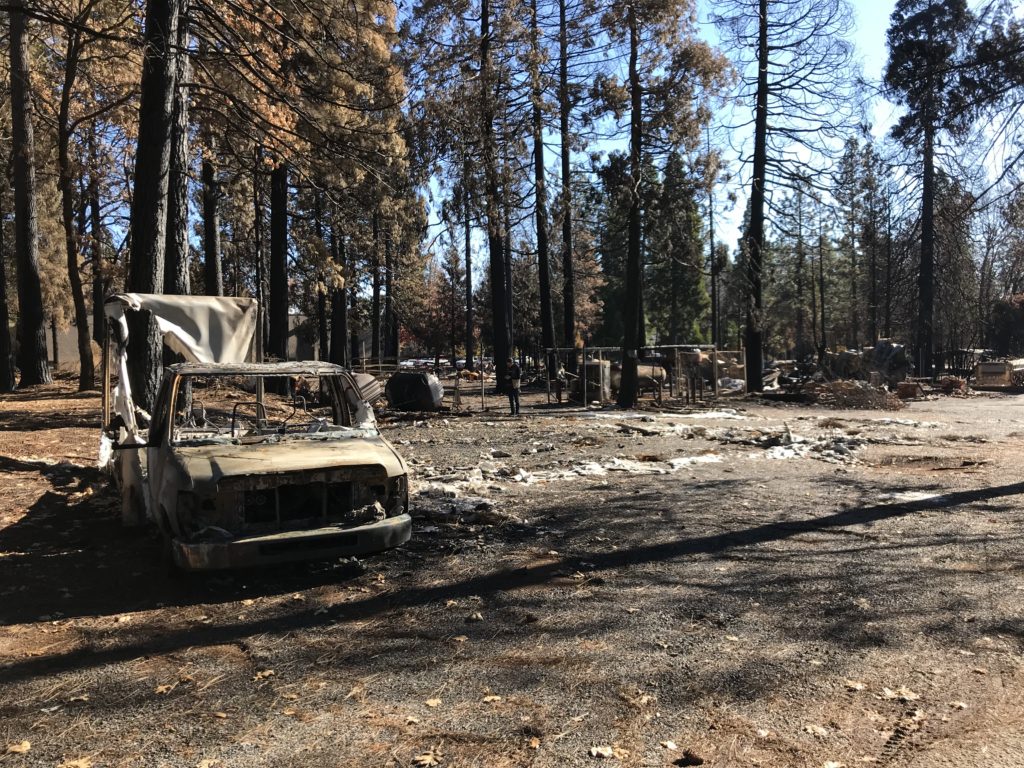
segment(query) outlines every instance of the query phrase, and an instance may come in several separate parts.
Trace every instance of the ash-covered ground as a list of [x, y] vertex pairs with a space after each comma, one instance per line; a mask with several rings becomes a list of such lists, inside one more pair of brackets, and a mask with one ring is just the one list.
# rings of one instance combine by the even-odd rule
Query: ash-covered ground
[[6, 766], [577, 766], [1024, 766], [1024, 579], [1022, 575], [1024, 396], [990, 395], [917, 401], [899, 412], [843, 411], [736, 400], [698, 409], [630, 412], [561, 409], [530, 401], [516, 420], [492, 397], [489, 411], [381, 421], [413, 469], [415, 536], [407, 547], [354, 562], [325, 563], [180, 581], [166, 575], [154, 532], [121, 529], [115, 499], [94, 467], [98, 399], [57, 386], [43, 394], [0, 397], [0, 468], [5, 488], [0, 509], [0, 761]]

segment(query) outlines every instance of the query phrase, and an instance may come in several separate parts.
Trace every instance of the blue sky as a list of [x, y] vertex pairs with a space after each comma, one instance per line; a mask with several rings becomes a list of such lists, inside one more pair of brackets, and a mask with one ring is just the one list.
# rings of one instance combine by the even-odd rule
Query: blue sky
[[862, 57], [866, 76], [875, 79], [879, 78], [887, 58], [885, 38], [890, 16], [895, 4], [892, 0], [858, 0], [852, 3], [855, 12], [857, 25], [854, 41]]
[[[895, 0], [850, 0], [855, 18], [855, 27], [852, 39], [864, 75], [869, 82], [879, 81], [887, 59], [886, 34]], [[731, 252], [736, 247], [746, 196], [746, 187], [737, 183], [733, 188], [716, 188], [716, 241], [725, 243]], [[894, 120], [896, 109], [894, 105], [879, 99], [874, 107], [872, 115], [875, 136], [882, 136]], [[485, 259], [478, 251], [483, 245], [482, 233], [476, 232], [474, 283], [482, 278]], [[713, 7], [715, 0], [698, 0], [699, 17], [702, 22], [707, 18], [707, 10]], [[713, 25], [701, 23], [702, 29], [712, 43], [717, 41]], [[729, 191], [737, 195], [737, 202], [729, 206], [724, 202]], [[439, 232], [438, 222], [432, 217], [431, 238]], [[551, 148], [557, 147], [558, 137], [551, 137]], [[735, 173], [740, 170], [735, 163], [731, 169]], [[737, 182], [745, 179], [744, 174], [740, 173]], [[617, 143], [608, 141], [604, 149]]]
[[[876, 82], [880, 80], [888, 55], [886, 44], [886, 35], [890, 16], [895, 5], [895, 0], [855, 0], [851, 3], [855, 11], [857, 28], [854, 35], [854, 40], [865, 75], [869, 81]], [[876, 137], [893, 123], [895, 107], [890, 103], [880, 99], [874, 111]]]
[[[855, 55], [862, 67], [864, 75], [868, 82], [879, 82], [888, 57], [886, 37], [890, 16], [895, 5], [895, 0], [850, 0], [855, 15], [855, 27], [852, 38], [855, 49]], [[722, 201], [728, 191], [736, 192], [738, 200], [729, 210], [718, 210], [716, 240], [726, 244], [731, 252], [737, 244], [746, 197], [746, 187], [738, 187], [732, 190], [716, 190], [716, 197]], [[881, 137], [894, 122], [897, 108], [893, 104], [878, 98], [871, 113], [875, 137]], [[714, 0], [700, 0], [701, 20], [706, 18], [705, 8], [713, 6]], [[709, 25], [703, 25], [710, 38], [714, 37], [713, 28]], [[747, 181], [745, 175], [740, 173], [741, 180]], [[715, 209], [722, 209], [724, 205], [718, 204]], [[741, 105], [740, 109], [750, 109]], [[733, 167], [734, 172], [740, 169]]]

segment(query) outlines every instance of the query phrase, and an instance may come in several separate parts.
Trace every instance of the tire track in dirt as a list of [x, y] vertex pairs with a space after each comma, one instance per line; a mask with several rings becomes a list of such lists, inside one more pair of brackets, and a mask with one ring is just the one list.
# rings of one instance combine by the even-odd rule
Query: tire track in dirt
[[893, 724], [892, 733], [876, 756], [877, 765], [911, 768], [1007, 768], [1024, 765], [1024, 698], [1021, 691], [1020, 668], [1007, 673], [987, 676], [988, 682], [980, 696], [975, 692], [972, 703], [962, 710], [963, 702], [949, 702], [953, 710], [949, 715], [917, 708], [908, 708]]

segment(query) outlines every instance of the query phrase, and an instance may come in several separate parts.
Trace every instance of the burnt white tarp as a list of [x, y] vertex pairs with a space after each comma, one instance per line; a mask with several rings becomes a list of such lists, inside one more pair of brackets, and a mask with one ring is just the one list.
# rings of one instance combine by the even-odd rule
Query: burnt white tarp
[[151, 312], [167, 347], [179, 354], [190, 363], [224, 363], [252, 361], [255, 353], [254, 341], [259, 303], [255, 299], [243, 298], [126, 293], [112, 296], [104, 304], [105, 314], [116, 327], [116, 359], [113, 363], [119, 380], [113, 392], [113, 409], [124, 421], [127, 430], [131, 435], [138, 432], [127, 372], [128, 325], [125, 316], [127, 310]]
[[105, 314], [118, 325], [120, 332], [119, 345], [127, 342], [127, 325], [124, 315], [126, 310], [149, 311], [153, 316], [167, 346], [189, 362], [203, 363], [240, 362], [253, 361], [253, 342], [256, 326], [258, 305], [255, 299], [221, 297], [162, 295], [126, 293], [109, 297], [105, 303]]

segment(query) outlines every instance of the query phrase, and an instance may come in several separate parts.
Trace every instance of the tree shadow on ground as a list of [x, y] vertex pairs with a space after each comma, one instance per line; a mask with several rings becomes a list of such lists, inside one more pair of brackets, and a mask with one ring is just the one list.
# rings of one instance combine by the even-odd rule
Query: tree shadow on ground
[[51, 462], [35, 459], [26, 459], [0, 455], [0, 475], [6, 475], [12, 472], [37, 472], [43, 476], [55, 486], [63, 488], [73, 487], [79, 491], [101, 478], [98, 470], [92, 467], [85, 467], [65, 461]]
[[31, 432], [70, 428], [86, 428], [95, 429], [98, 435], [100, 418], [98, 413], [86, 412], [55, 413], [50, 412], [0, 411], [0, 430], [15, 432]]
[[83, 616], [107, 616], [157, 607], [227, 602], [257, 595], [281, 594], [327, 583], [338, 583], [362, 571], [350, 561], [319, 564], [286, 565], [260, 570], [245, 570], [193, 578], [176, 573], [163, 558], [161, 537], [154, 526], [126, 527], [121, 523], [119, 495], [109, 486], [107, 477], [97, 468], [0, 456], [0, 472], [39, 473], [50, 485], [14, 523], [0, 529], [0, 626]]
[[[288, 608], [277, 615], [214, 624], [197, 633], [194, 628], [141, 627], [123, 643], [98, 650], [79, 650], [13, 662], [0, 670], [0, 681], [10, 683], [53, 672], [102, 665], [153, 653], [168, 652], [184, 647], [236, 642], [257, 634], [286, 632], [371, 618], [397, 608], [405, 610], [452, 600], [488, 598], [562, 581], [573, 571], [592, 575], [615, 570], [657, 567], [685, 558], [742, 551], [756, 552], [758, 548], [809, 534], [816, 534], [965, 505], [983, 503], [1024, 493], [1024, 482], [950, 493], [924, 500], [859, 506], [815, 517], [751, 525], [719, 533], [640, 543], [606, 551], [561, 556], [531, 564], [486, 572], [464, 578], [439, 579], [422, 585], [400, 586], [344, 603], [326, 617], [321, 610]], [[34, 619], [62, 601], [54, 592], [58, 581], [71, 573], [84, 573], [98, 562], [110, 563], [101, 575], [93, 569], [89, 580], [78, 584], [74, 615], [104, 614], [153, 607], [160, 603], [187, 604], [191, 601], [151, 577], [155, 541], [118, 529], [115, 516], [109, 513], [97, 525], [85, 503], [62, 511], [58, 494], [40, 500], [28, 518], [60, 515], [63, 530], [75, 516], [87, 524], [79, 528], [69, 543], [55, 525], [34, 529], [39, 547], [0, 559], [0, 583], [22, 583], [25, 587], [11, 607], [3, 606], [8, 623]], [[697, 585], [707, 591], [705, 603], [711, 606], [715, 593], [732, 591], [743, 598], [771, 587], [779, 593], [775, 603], [819, 594], [822, 605], [837, 573], [815, 577], [820, 583], [806, 595], [808, 580], [796, 576], [788, 587], [783, 579], [770, 576], [754, 584], [741, 572], [719, 586]], [[247, 584], [246, 597], [265, 591], [272, 594], [338, 580], [336, 569], [320, 573], [308, 572], [294, 580], [271, 578]], [[13, 553], [28, 542], [24, 531], [0, 531], [0, 552]], [[237, 599], [239, 591], [230, 589], [223, 599]], [[196, 603], [217, 601], [207, 593]], [[562, 505], [561, 514], [574, 510], [573, 505]], [[525, 533], [512, 529], [507, 533], [518, 538]], [[864, 641], [878, 643], [868, 632]]]
[[44, 385], [37, 387], [31, 387], [27, 389], [20, 389], [0, 396], [0, 403], [7, 402], [41, 402], [57, 400], [61, 401], [72, 400], [87, 401], [94, 400], [98, 412], [101, 394], [98, 390], [90, 390], [82, 392], [69, 391], [59, 385]]

